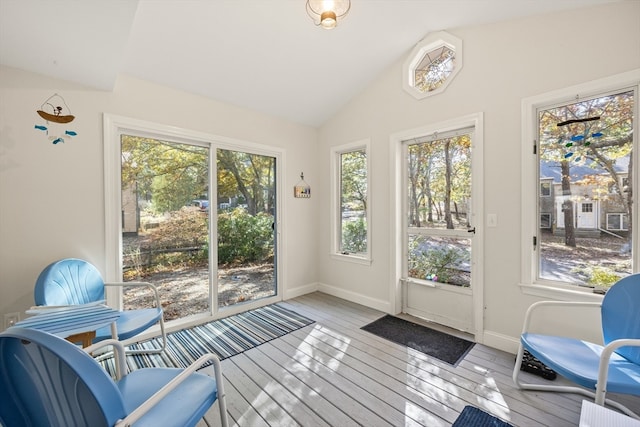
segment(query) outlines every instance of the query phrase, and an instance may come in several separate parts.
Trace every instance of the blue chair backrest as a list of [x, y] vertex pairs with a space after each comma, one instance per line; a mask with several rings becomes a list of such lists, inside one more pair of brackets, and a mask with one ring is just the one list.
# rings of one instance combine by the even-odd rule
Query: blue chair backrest
[[34, 297], [36, 305], [67, 305], [84, 304], [105, 299], [104, 292], [104, 282], [98, 270], [91, 263], [79, 259], [69, 258], [54, 262], [46, 267], [40, 274], [35, 284]]
[[[603, 337], [605, 345], [617, 339], [640, 339], [640, 273], [624, 277], [612, 286], [607, 292], [603, 300], [601, 312], [602, 316]], [[634, 363], [640, 364], [640, 347], [621, 347], [616, 352]]]
[[42, 331], [24, 328], [11, 328], [0, 334], [0, 422], [4, 427], [23, 426], [113, 426], [117, 420], [126, 416], [121, 394], [113, 381], [93, 358], [74, 345], [62, 339]]

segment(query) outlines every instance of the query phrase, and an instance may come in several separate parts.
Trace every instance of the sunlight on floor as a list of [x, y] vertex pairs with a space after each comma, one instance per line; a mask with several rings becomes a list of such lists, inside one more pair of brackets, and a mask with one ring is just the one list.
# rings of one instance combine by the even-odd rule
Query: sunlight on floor
[[[446, 402], [446, 406], [441, 409], [446, 417], [448, 407], [455, 408], [461, 411], [467, 405], [472, 405], [480, 408], [494, 415], [506, 420], [510, 419], [510, 410], [508, 405], [499, 389], [499, 386], [488, 370], [472, 364], [471, 370], [460, 366], [441, 367], [431, 361], [427, 356], [409, 349], [407, 353], [407, 362], [406, 369], [407, 373], [406, 382], [407, 387], [413, 392], [424, 398], [433, 399], [434, 405], [442, 406], [442, 402]], [[483, 389], [480, 393], [478, 387]], [[460, 375], [466, 370], [466, 374]], [[465, 379], [465, 375], [470, 378]]]
[[[510, 416], [511, 412], [508, 404], [500, 391], [500, 387], [492, 375], [491, 371], [483, 367], [476, 365], [472, 365], [472, 373], [476, 373], [484, 378], [476, 380], [484, 390], [475, 396], [476, 402], [474, 405], [488, 412], [505, 420], [511, 420]], [[472, 391], [477, 392], [477, 390], [473, 390]]]
[[405, 407], [405, 426], [418, 425], [422, 426], [437, 427], [447, 427], [451, 424], [427, 412], [421, 407], [410, 402], [406, 402]]

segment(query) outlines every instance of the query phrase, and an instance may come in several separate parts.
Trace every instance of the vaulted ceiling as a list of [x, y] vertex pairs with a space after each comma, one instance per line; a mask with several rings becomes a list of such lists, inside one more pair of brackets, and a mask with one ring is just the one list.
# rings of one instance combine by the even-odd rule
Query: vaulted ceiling
[[404, 56], [429, 32], [481, 24], [611, 2], [616, 0], [353, 0], [350, 14], [332, 31], [315, 26], [305, 10], [305, 0], [0, 0], [0, 64], [63, 79], [101, 90], [110, 91], [121, 73], [232, 104], [268, 113], [302, 124], [320, 126], [388, 66]]

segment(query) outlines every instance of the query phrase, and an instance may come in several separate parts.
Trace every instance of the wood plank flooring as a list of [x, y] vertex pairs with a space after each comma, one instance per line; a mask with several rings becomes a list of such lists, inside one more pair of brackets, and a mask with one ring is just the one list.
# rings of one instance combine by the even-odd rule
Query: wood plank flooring
[[[384, 313], [321, 293], [314, 293], [283, 302], [285, 306], [316, 321], [311, 325], [222, 362], [230, 424], [234, 426], [396, 426], [451, 426], [466, 405], [476, 406], [516, 426], [578, 426], [580, 415], [581, 395], [521, 391], [515, 387], [511, 378], [514, 361], [514, 355], [477, 344], [456, 367], [360, 330], [363, 326], [384, 315]], [[220, 425], [217, 403], [200, 423], [199, 427]], [[640, 398], [624, 396], [619, 400], [631, 408], [640, 408]], [[546, 381], [534, 376], [528, 376], [534, 381]]]

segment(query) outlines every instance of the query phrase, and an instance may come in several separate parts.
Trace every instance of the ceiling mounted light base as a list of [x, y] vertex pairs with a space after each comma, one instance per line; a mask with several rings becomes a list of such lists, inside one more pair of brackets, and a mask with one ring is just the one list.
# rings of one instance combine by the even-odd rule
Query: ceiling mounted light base
[[351, 2], [350, 0], [307, 0], [306, 7], [307, 12], [317, 26], [321, 26], [326, 29], [332, 29], [336, 27], [339, 19], [344, 18], [350, 10]]

